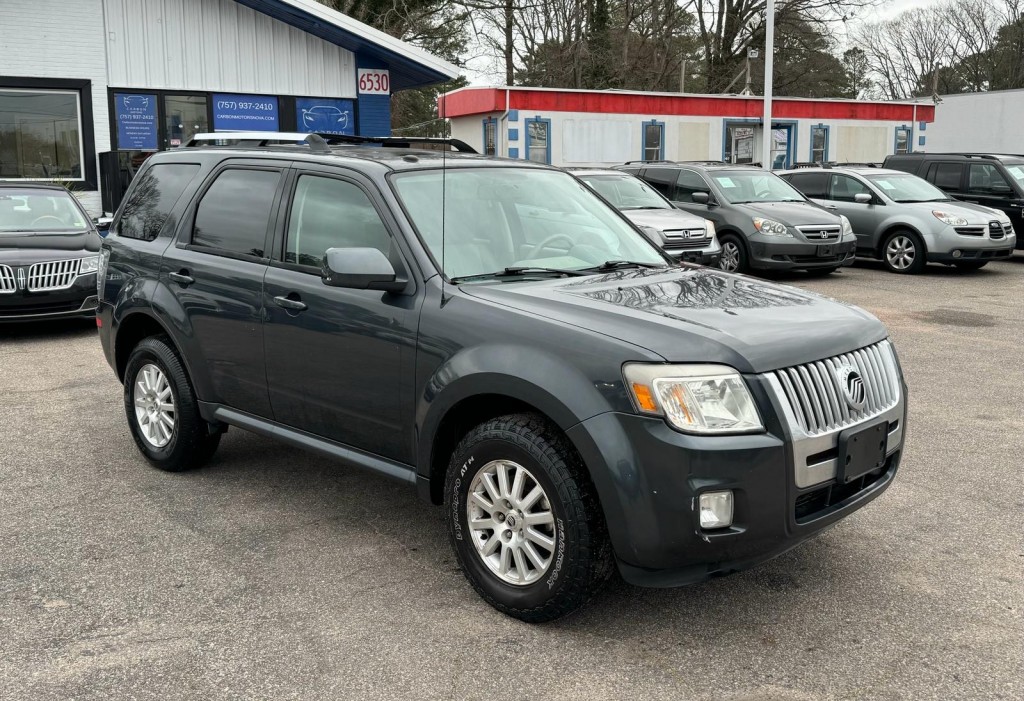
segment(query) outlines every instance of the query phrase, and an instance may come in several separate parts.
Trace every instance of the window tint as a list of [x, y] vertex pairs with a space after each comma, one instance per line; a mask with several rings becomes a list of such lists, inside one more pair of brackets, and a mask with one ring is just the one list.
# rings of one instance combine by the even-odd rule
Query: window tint
[[700, 175], [693, 171], [683, 169], [679, 171], [676, 186], [676, 191], [675, 200], [683, 202], [692, 202], [692, 195], [696, 192], [702, 192], [709, 193], [710, 189], [706, 183]]
[[267, 231], [274, 198], [280, 178], [279, 171], [271, 171], [240, 169], [229, 169], [222, 172], [204, 195], [197, 210], [192, 241], [193, 245], [209, 247], [240, 254], [263, 256]]
[[963, 166], [958, 163], [933, 163], [929, 168], [927, 179], [932, 182], [941, 189], [956, 191], [960, 189]]
[[388, 254], [390, 247], [390, 238], [376, 210], [362, 189], [349, 182], [323, 177], [303, 175], [298, 180], [289, 217], [285, 262], [319, 267], [328, 248], [371, 247]]
[[972, 163], [969, 167], [969, 191], [978, 194], [1011, 194], [1010, 185], [994, 164], [986, 163]]
[[810, 198], [827, 199], [828, 174], [822, 173], [818, 173], [796, 173], [786, 178], [795, 188], [799, 190], [806, 196]]
[[134, 181], [131, 193], [122, 208], [117, 230], [117, 234], [123, 237], [151, 241], [157, 238], [172, 208], [200, 169], [200, 165], [167, 163], [150, 166]]
[[829, 191], [829, 199], [837, 201], [850, 202], [855, 202], [855, 195], [860, 194], [865, 194], [872, 195], [870, 189], [865, 185], [856, 179], [846, 175], [834, 174], [830, 176]]
[[677, 170], [665, 168], [647, 168], [644, 173], [643, 178], [651, 184], [656, 190], [670, 199], [673, 199], [672, 189], [677, 177]]

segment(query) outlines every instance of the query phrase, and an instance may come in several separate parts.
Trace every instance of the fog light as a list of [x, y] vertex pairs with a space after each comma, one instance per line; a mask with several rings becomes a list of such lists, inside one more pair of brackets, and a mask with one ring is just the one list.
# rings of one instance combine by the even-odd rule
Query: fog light
[[960, 258], [962, 254], [960, 250], [954, 250], [952, 254], [954, 258]]
[[704, 529], [714, 529], [727, 527], [731, 525], [733, 520], [733, 493], [730, 489], [725, 491], [707, 492], [700, 495], [699, 499], [700, 513], [700, 526]]

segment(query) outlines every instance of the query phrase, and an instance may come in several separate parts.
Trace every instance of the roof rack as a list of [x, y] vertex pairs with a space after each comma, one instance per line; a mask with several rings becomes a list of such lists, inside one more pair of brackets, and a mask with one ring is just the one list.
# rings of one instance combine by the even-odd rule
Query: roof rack
[[652, 164], [671, 164], [675, 163], [675, 161], [663, 159], [659, 160], [647, 160], [627, 161], [622, 165]]
[[428, 137], [400, 137], [384, 136], [378, 137], [316, 133], [282, 132], [219, 132], [197, 134], [183, 147], [192, 148], [205, 146], [251, 148], [292, 147], [308, 147], [313, 153], [333, 153], [331, 146], [377, 144], [383, 146], [398, 148], [410, 148], [422, 144], [446, 144], [463, 153], [478, 153], [470, 146], [462, 140]]
[[393, 136], [365, 136], [318, 133], [329, 145], [350, 145], [379, 144], [383, 146], [395, 148], [412, 148], [418, 145], [442, 145], [446, 144], [454, 148], [456, 152], [475, 154], [479, 152], [461, 139], [437, 137]]

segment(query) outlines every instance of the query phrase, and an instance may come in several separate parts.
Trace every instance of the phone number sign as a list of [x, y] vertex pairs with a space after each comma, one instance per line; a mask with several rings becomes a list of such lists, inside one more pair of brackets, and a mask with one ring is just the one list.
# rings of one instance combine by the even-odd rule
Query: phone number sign
[[258, 95], [224, 94], [213, 94], [213, 131], [279, 131], [279, 117], [278, 98]]
[[384, 69], [375, 69], [359, 68], [357, 76], [357, 84], [359, 94], [369, 94], [390, 95], [390, 80], [389, 71]]

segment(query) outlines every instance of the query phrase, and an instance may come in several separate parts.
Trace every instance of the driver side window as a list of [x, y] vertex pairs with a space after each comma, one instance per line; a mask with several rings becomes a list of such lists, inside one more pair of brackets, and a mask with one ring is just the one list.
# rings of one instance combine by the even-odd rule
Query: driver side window
[[296, 186], [289, 216], [284, 262], [307, 266], [319, 267], [328, 248], [376, 248], [387, 255], [390, 249], [391, 239], [378, 213], [364, 191], [353, 183], [328, 177], [309, 175], [301, 175]]
[[831, 176], [830, 185], [830, 199], [835, 201], [850, 202], [855, 202], [855, 196], [858, 194], [866, 194], [871, 195], [870, 190], [861, 182], [851, 177], [844, 175], [835, 174]]

